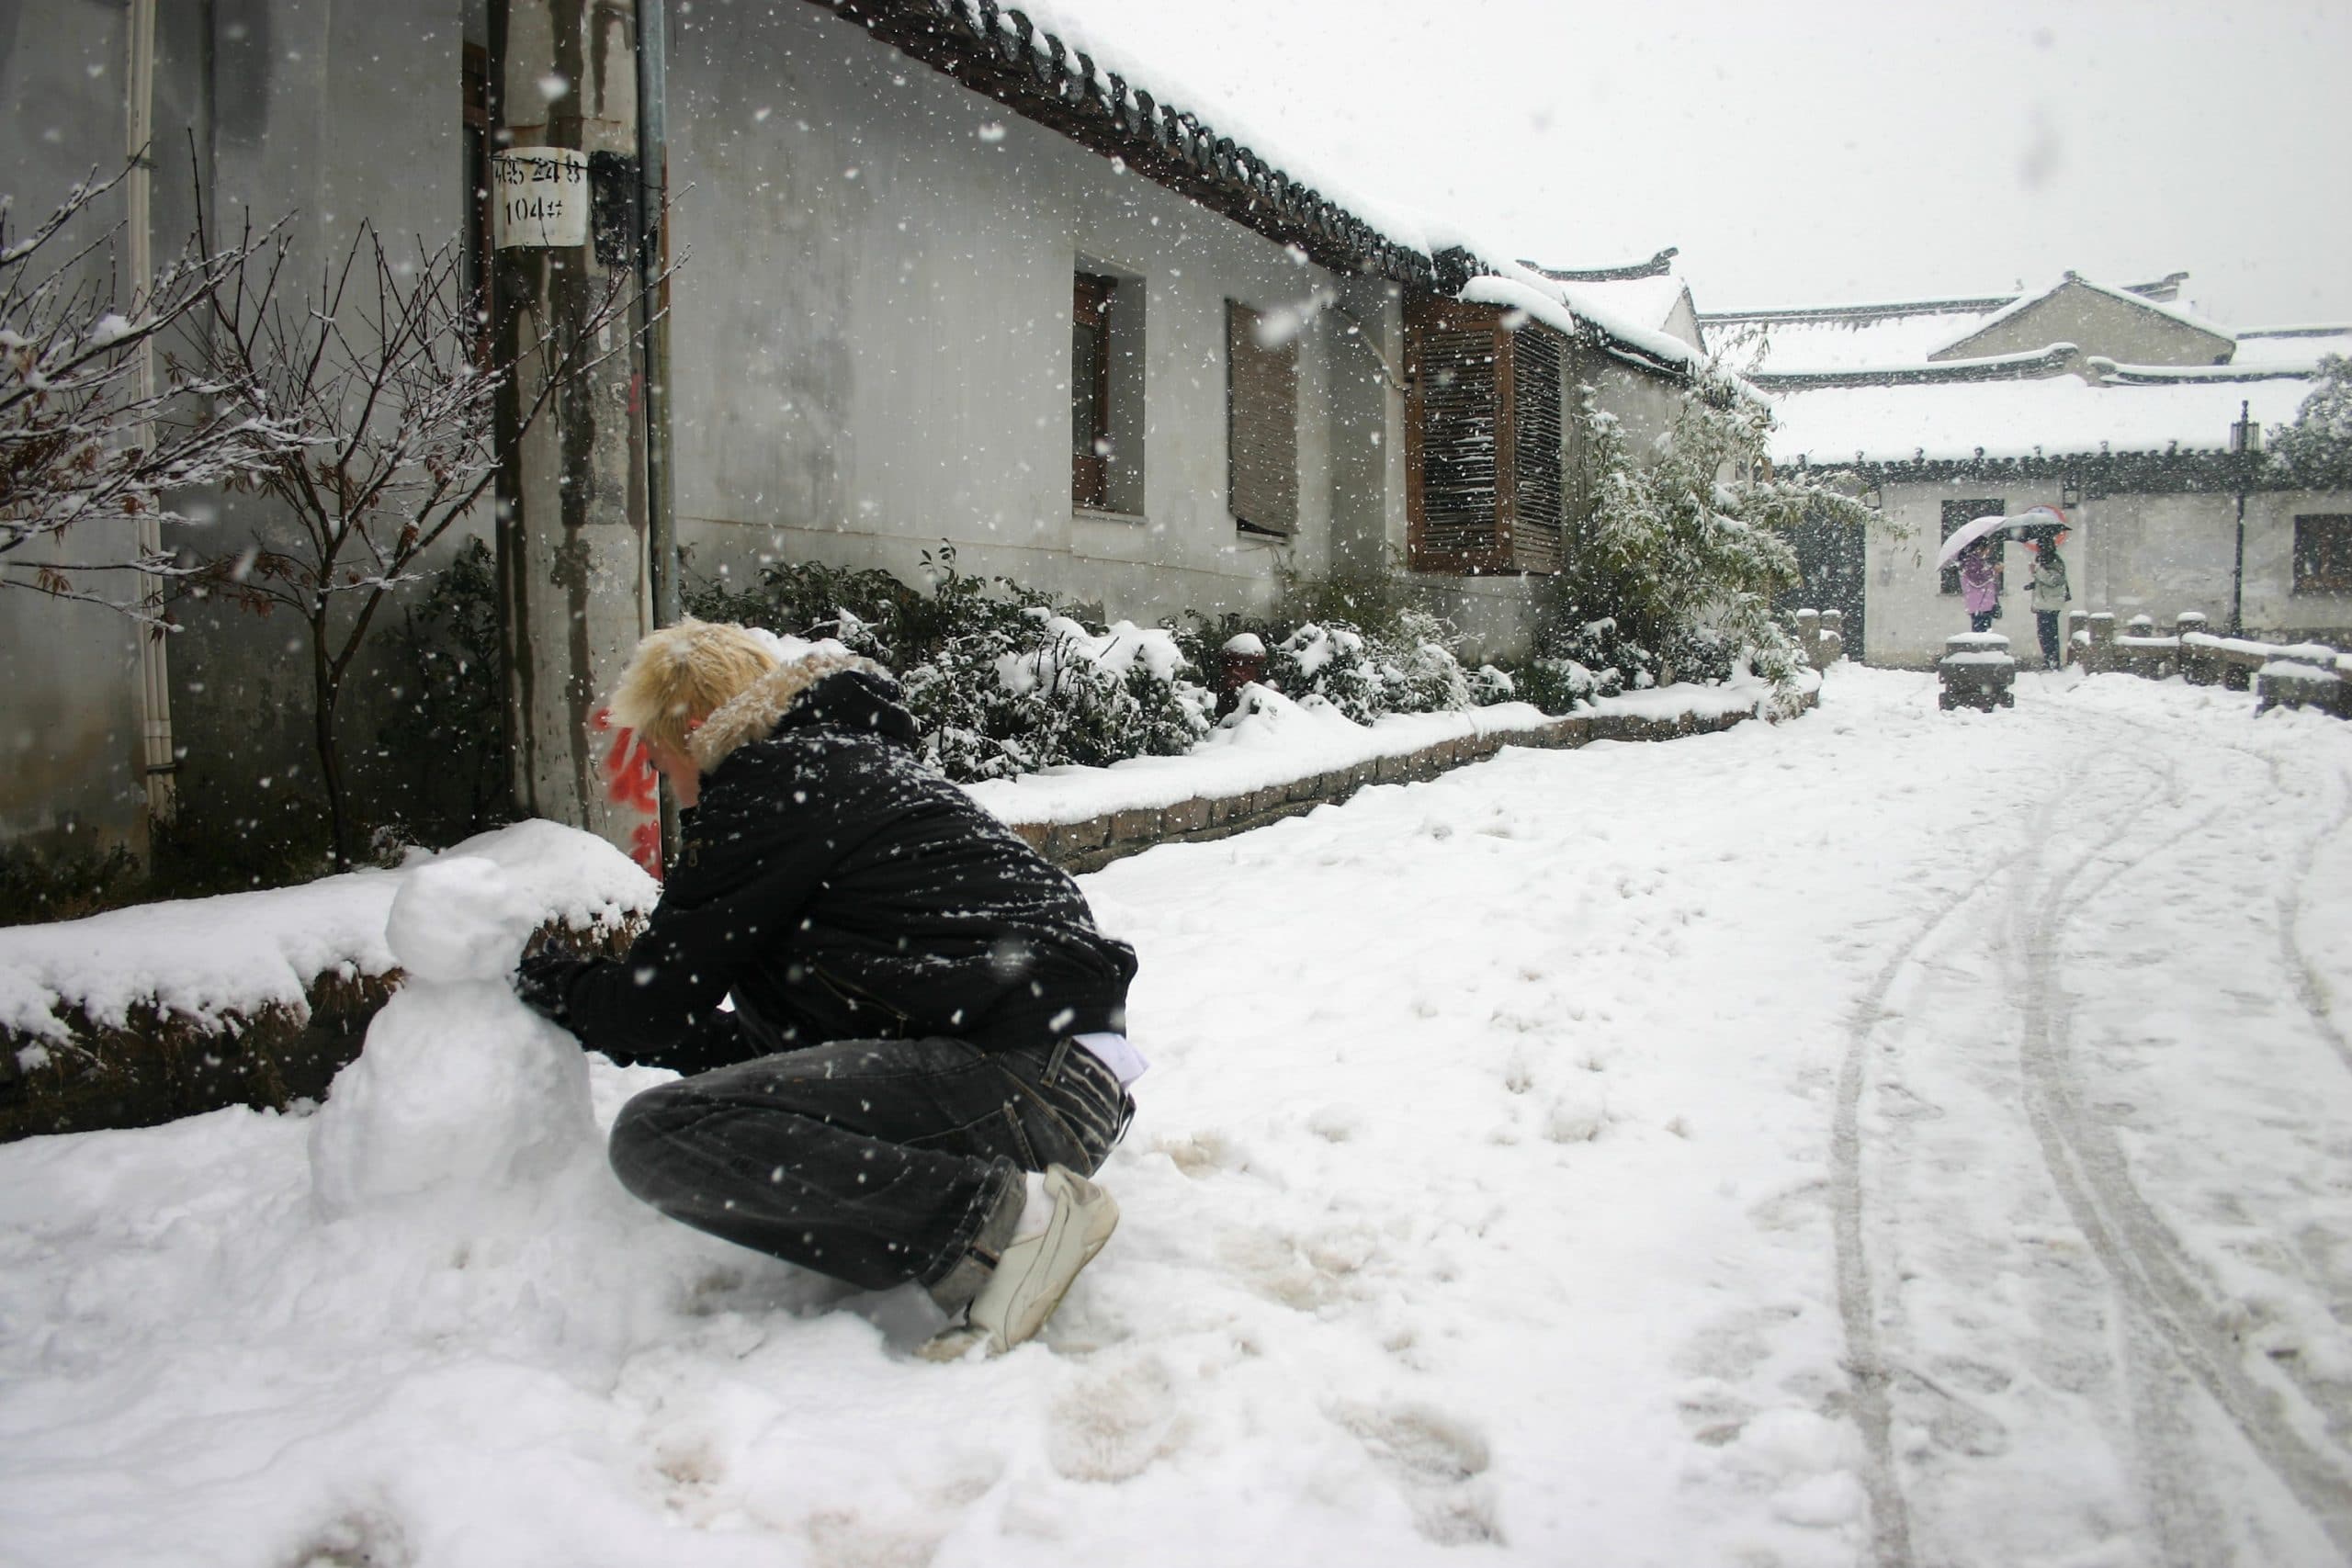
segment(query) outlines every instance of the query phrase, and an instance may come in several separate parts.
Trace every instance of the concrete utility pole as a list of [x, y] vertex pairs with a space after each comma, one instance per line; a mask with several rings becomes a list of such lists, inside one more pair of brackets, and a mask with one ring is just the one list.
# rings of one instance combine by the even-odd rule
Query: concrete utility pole
[[[654, 623], [649, 550], [644, 406], [637, 355], [625, 347], [635, 321], [626, 314], [603, 330], [620, 351], [564, 389], [518, 445], [503, 493], [498, 550], [506, 612], [516, 795], [525, 810], [590, 829], [624, 849], [645, 850], [649, 815], [644, 801], [617, 798], [603, 769], [615, 738], [595, 724], [631, 648]], [[534, 321], [552, 321], [573, 341], [616, 268], [634, 268], [639, 127], [636, 0], [492, 0], [492, 74], [502, 98], [492, 108], [503, 173], [492, 181], [500, 246], [494, 281], [502, 355], [535, 340]], [[528, 388], [541, 369], [525, 355], [516, 381]]]

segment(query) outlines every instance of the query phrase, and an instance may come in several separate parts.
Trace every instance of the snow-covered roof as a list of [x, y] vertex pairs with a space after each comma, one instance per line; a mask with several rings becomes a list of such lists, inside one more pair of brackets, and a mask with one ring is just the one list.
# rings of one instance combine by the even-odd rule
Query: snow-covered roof
[[1690, 374], [1699, 374], [1708, 364], [1708, 356], [1679, 337], [1623, 315], [1612, 300], [1593, 295], [1594, 285], [1559, 283], [1522, 265], [1503, 263], [1495, 275], [1471, 278], [1457, 296], [1465, 302], [1487, 304], [1525, 311], [1529, 316], [1575, 338], [1595, 333], [1639, 359]]
[[2312, 387], [2301, 378], [2222, 380], [2181, 377], [2093, 384], [2072, 374], [2039, 379], [1831, 388], [1775, 393], [1774, 456], [1784, 462], [1804, 456], [1815, 462], [1939, 460], [2099, 453], [2210, 452], [2227, 449], [2230, 426], [2246, 402], [2255, 419], [2266, 425], [2291, 421]]
[[2334, 324], [2296, 327], [2247, 329], [2237, 333], [2237, 348], [2231, 363], [2235, 366], [2291, 367], [2314, 371], [2320, 359], [2325, 355], [2352, 356], [2352, 325]]
[[1664, 330], [1688, 288], [1680, 277], [1668, 274], [1653, 276], [1588, 280], [1548, 279], [1573, 289], [1592, 307], [1606, 310], [1623, 320]]
[[1923, 312], [1879, 318], [1849, 317], [1777, 320], [1702, 317], [1710, 338], [1735, 362], [1770, 372], [1854, 369], [1890, 365], [1924, 363], [1930, 349], [1951, 337], [1956, 318], [1977, 321], [1982, 317], [1957, 318], [1951, 312]]
[[2053, 285], [2023, 294], [2008, 304], [1961, 327], [1947, 339], [1928, 351], [1928, 357], [1945, 354], [1985, 332], [2030, 310], [2070, 287], [2084, 288], [2231, 343], [2234, 335], [2227, 329], [2177, 303], [2152, 299], [2128, 289], [2098, 283], [2069, 270]]

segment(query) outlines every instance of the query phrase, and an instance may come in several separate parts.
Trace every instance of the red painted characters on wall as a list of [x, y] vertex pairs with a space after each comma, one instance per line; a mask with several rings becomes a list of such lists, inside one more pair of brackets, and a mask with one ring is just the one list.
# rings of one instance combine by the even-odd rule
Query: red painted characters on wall
[[663, 873], [658, 776], [646, 750], [630, 728], [613, 725], [608, 709], [599, 709], [593, 718], [594, 728], [613, 738], [601, 764], [607, 800], [642, 816], [630, 833], [628, 850], [632, 859], [658, 880]]

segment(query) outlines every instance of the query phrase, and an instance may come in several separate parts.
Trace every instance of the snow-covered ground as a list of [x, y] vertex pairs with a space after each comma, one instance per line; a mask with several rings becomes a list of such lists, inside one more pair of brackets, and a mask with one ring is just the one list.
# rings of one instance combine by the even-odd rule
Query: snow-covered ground
[[[910, 1358], [925, 1303], [861, 1297], [662, 1222], [621, 1195], [585, 1144], [567, 1161], [322, 1203], [312, 1168], [350, 1176], [327, 1118], [226, 1111], [159, 1129], [35, 1140], [0, 1149], [0, 1563], [321, 1565], [1411, 1563], [2326, 1563], [2352, 1550], [2352, 727], [2171, 683], [2022, 675], [2014, 712], [1939, 714], [1928, 677], [1839, 667], [1813, 716], [1671, 743], [1523, 751], [1216, 843], [1161, 847], [1085, 879], [1103, 920], [1141, 950], [1133, 1028], [1153, 1060], [1136, 1124], [1104, 1172], [1127, 1217], [1042, 1340], [997, 1361], [938, 1367]], [[465, 1012], [407, 1009], [401, 1043], [465, 1084], [464, 1055], [426, 1036]], [[657, 1074], [594, 1069], [597, 1117]], [[481, 1049], [522, 1036], [485, 992]]]

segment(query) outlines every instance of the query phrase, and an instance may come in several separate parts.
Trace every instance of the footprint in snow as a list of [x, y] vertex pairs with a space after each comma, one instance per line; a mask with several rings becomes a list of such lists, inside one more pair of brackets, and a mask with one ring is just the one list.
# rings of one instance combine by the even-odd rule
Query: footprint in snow
[[1046, 1440], [1048, 1459], [1056, 1471], [1068, 1479], [1084, 1482], [1118, 1482], [1133, 1477], [1182, 1445], [1185, 1427], [1170, 1370], [1156, 1355], [1143, 1354], [1090, 1367], [1055, 1402]]
[[1471, 1424], [1428, 1406], [1401, 1404], [1387, 1406], [1342, 1405], [1331, 1414], [1400, 1484], [1413, 1511], [1417, 1529], [1428, 1540], [1445, 1546], [1504, 1542], [1490, 1488], [1481, 1479], [1492, 1461], [1487, 1438]]

